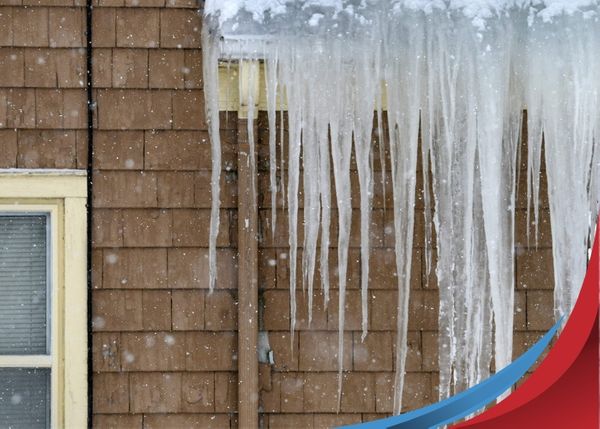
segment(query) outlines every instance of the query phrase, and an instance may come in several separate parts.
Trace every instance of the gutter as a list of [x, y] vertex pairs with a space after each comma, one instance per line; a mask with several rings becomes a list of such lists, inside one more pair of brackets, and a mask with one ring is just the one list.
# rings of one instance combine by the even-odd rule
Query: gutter
[[92, 28], [92, 21], [93, 9], [92, 0], [86, 0], [86, 69], [87, 77], [86, 81], [87, 101], [87, 147], [88, 151], [87, 162], [87, 271], [87, 345], [88, 349], [87, 360], [87, 364], [88, 427], [92, 428], [93, 410], [93, 399], [92, 401], [93, 387], [92, 320], [92, 234], [93, 206], [92, 202], [93, 190], [93, 128], [95, 105], [93, 98], [93, 88], [92, 57], [93, 51]]

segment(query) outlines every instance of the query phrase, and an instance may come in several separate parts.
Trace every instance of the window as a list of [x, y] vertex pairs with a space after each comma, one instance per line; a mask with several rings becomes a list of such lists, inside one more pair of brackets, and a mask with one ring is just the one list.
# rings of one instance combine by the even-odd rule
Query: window
[[84, 172], [67, 170], [24, 172], [0, 170], [0, 427], [31, 428], [87, 427], [87, 285], [86, 276], [87, 260], [86, 237], [86, 178]]

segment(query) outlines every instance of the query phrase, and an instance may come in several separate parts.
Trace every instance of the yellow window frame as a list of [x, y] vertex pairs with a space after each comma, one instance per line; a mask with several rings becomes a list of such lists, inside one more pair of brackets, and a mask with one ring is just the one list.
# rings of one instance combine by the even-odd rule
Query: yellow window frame
[[50, 218], [51, 280], [51, 356], [0, 356], [0, 367], [30, 367], [51, 368], [51, 428], [87, 428], [88, 417], [87, 356], [88, 345], [87, 320], [87, 214], [86, 210], [87, 184], [86, 172], [81, 170], [12, 170], [0, 170], [0, 211], [20, 213], [35, 212], [49, 213]]

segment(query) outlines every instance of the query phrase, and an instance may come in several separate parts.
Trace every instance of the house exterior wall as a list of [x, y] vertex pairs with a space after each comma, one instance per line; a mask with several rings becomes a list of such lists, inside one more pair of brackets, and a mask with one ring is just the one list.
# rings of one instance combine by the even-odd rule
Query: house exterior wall
[[84, 168], [86, 164], [86, 128], [87, 124], [85, 78], [85, 4], [80, 1], [30, 2], [25, 6], [19, 1], [2, 0], [0, 5], [0, 139], [2, 146], [0, 153], [0, 167], [5, 168]]
[[[218, 240], [219, 276], [216, 292], [208, 294], [207, 256], [210, 197], [210, 146], [204, 117], [200, 39], [201, 20], [194, 0], [97, 0], [93, 11], [94, 161], [92, 284], [93, 425], [98, 428], [123, 428], [236, 427], [237, 369], [236, 154], [237, 117], [222, 114], [225, 168], [222, 181], [221, 233]], [[352, 230], [346, 322], [344, 394], [340, 413], [336, 415], [337, 292], [335, 288], [335, 248], [331, 248], [332, 300], [328, 309], [323, 308], [317, 277], [313, 325], [307, 323], [305, 294], [298, 292], [298, 328], [290, 351], [287, 230], [285, 211], [279, 211], [277, 233], [270, 234], [266, 119], [261, 116], [258, 123], [259, 179], [259, 280], [261, 311], [260, 329], [267, 332], [276, 364], [261, 364], [260, 383], [261, 424], [267, 428], [324, 427], [383, 417], [391, 412], [395, 338], [395, 289], [391, 189], [387, 189], [385, 209], [381, 187], [377, 184], [373, 214], [370, 305], [370, 333], [363, 344], [360, 340], [359, 253], [358, 221]], [[86, 168], [88, 145], [86, 99], [85, 3], [81, 0], [0, 0], [0, 168]], [[415, 229], [405, 406], [411, 410], [437, 400], [437, 292], [435, 276], [424, 271], [422, 202], [418, 199]], [[552, 259], [547, 201], [542, 202], [541, 236], [537, 249], [526, 244], [525, 173], [522, 169], [518, 198], [515, 327], [515, 357], [552, 324]], [[354, 196], [359, 191], [354, 174]], [[356, 206], [353, 219], [359, 221]], [[335, 247], [335, 220], [332, 241]]]
[[[136, 2], [100, 1], [93, 14], [94, 84], [97, 103], [96, 130], [94, 134], [95, 171], [94, 176], [94, 275], [93, 310], [94, 423], [96, 427], [150, 428], [203, 427], [228, 427], [235, 422], [236, 390], [237, 309], [236, 304], [237, 273], [235, 260], [236, 198], [235, 173], [224, 174], [222, 233], [219, 238], [219, 284], [213, 295], [208, 295], [208, 228], [210, 216], [210, 148], [204, 116], [200, 42], [201, 23], [196, 1], [151, 1]], [[236, 119], [224, 120], [223, 138], [233, 163]]]

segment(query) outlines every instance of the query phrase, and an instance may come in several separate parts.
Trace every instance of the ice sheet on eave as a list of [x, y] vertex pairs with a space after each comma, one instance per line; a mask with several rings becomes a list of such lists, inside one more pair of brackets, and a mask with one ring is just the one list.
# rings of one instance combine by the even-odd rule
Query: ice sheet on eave
[[260, 56], [261, 44], [273, 38], [292, 37], [353, 37], [359, 35], [366, 36], [375, 23], [381, 8], [370, 5], [373, 1], [357, 0], [309, 0], [299, 1], [277, 0], [234, 0], [230, 1], [208, 0], [205, 5], [205, 25], [209, 25], [211, 32], [218, 34], [222, 41], [221, 48], [222, 57], [237, 58], [247, 56]]
[[364, 36], [389, 14], [416, 13], [428, 14], [445, 11], [452, 14], [461, 14], [468, 18], [478, 29], [485, 31], [487, 20], [518, 10], [526, 13], [531, 21], [537, 19], [545, 21], [552, 21], [554, 17], [565, 14], [570, 15], [580, 13], [588, 17], [596, 14], [600, 5], [600, 0], [225, 0], [206, 0], [204, 11], [212, 31], [216, 32], [226, 41], [262, 41], [274, 37], [290, 37], [333, 36], [350, 38]]

